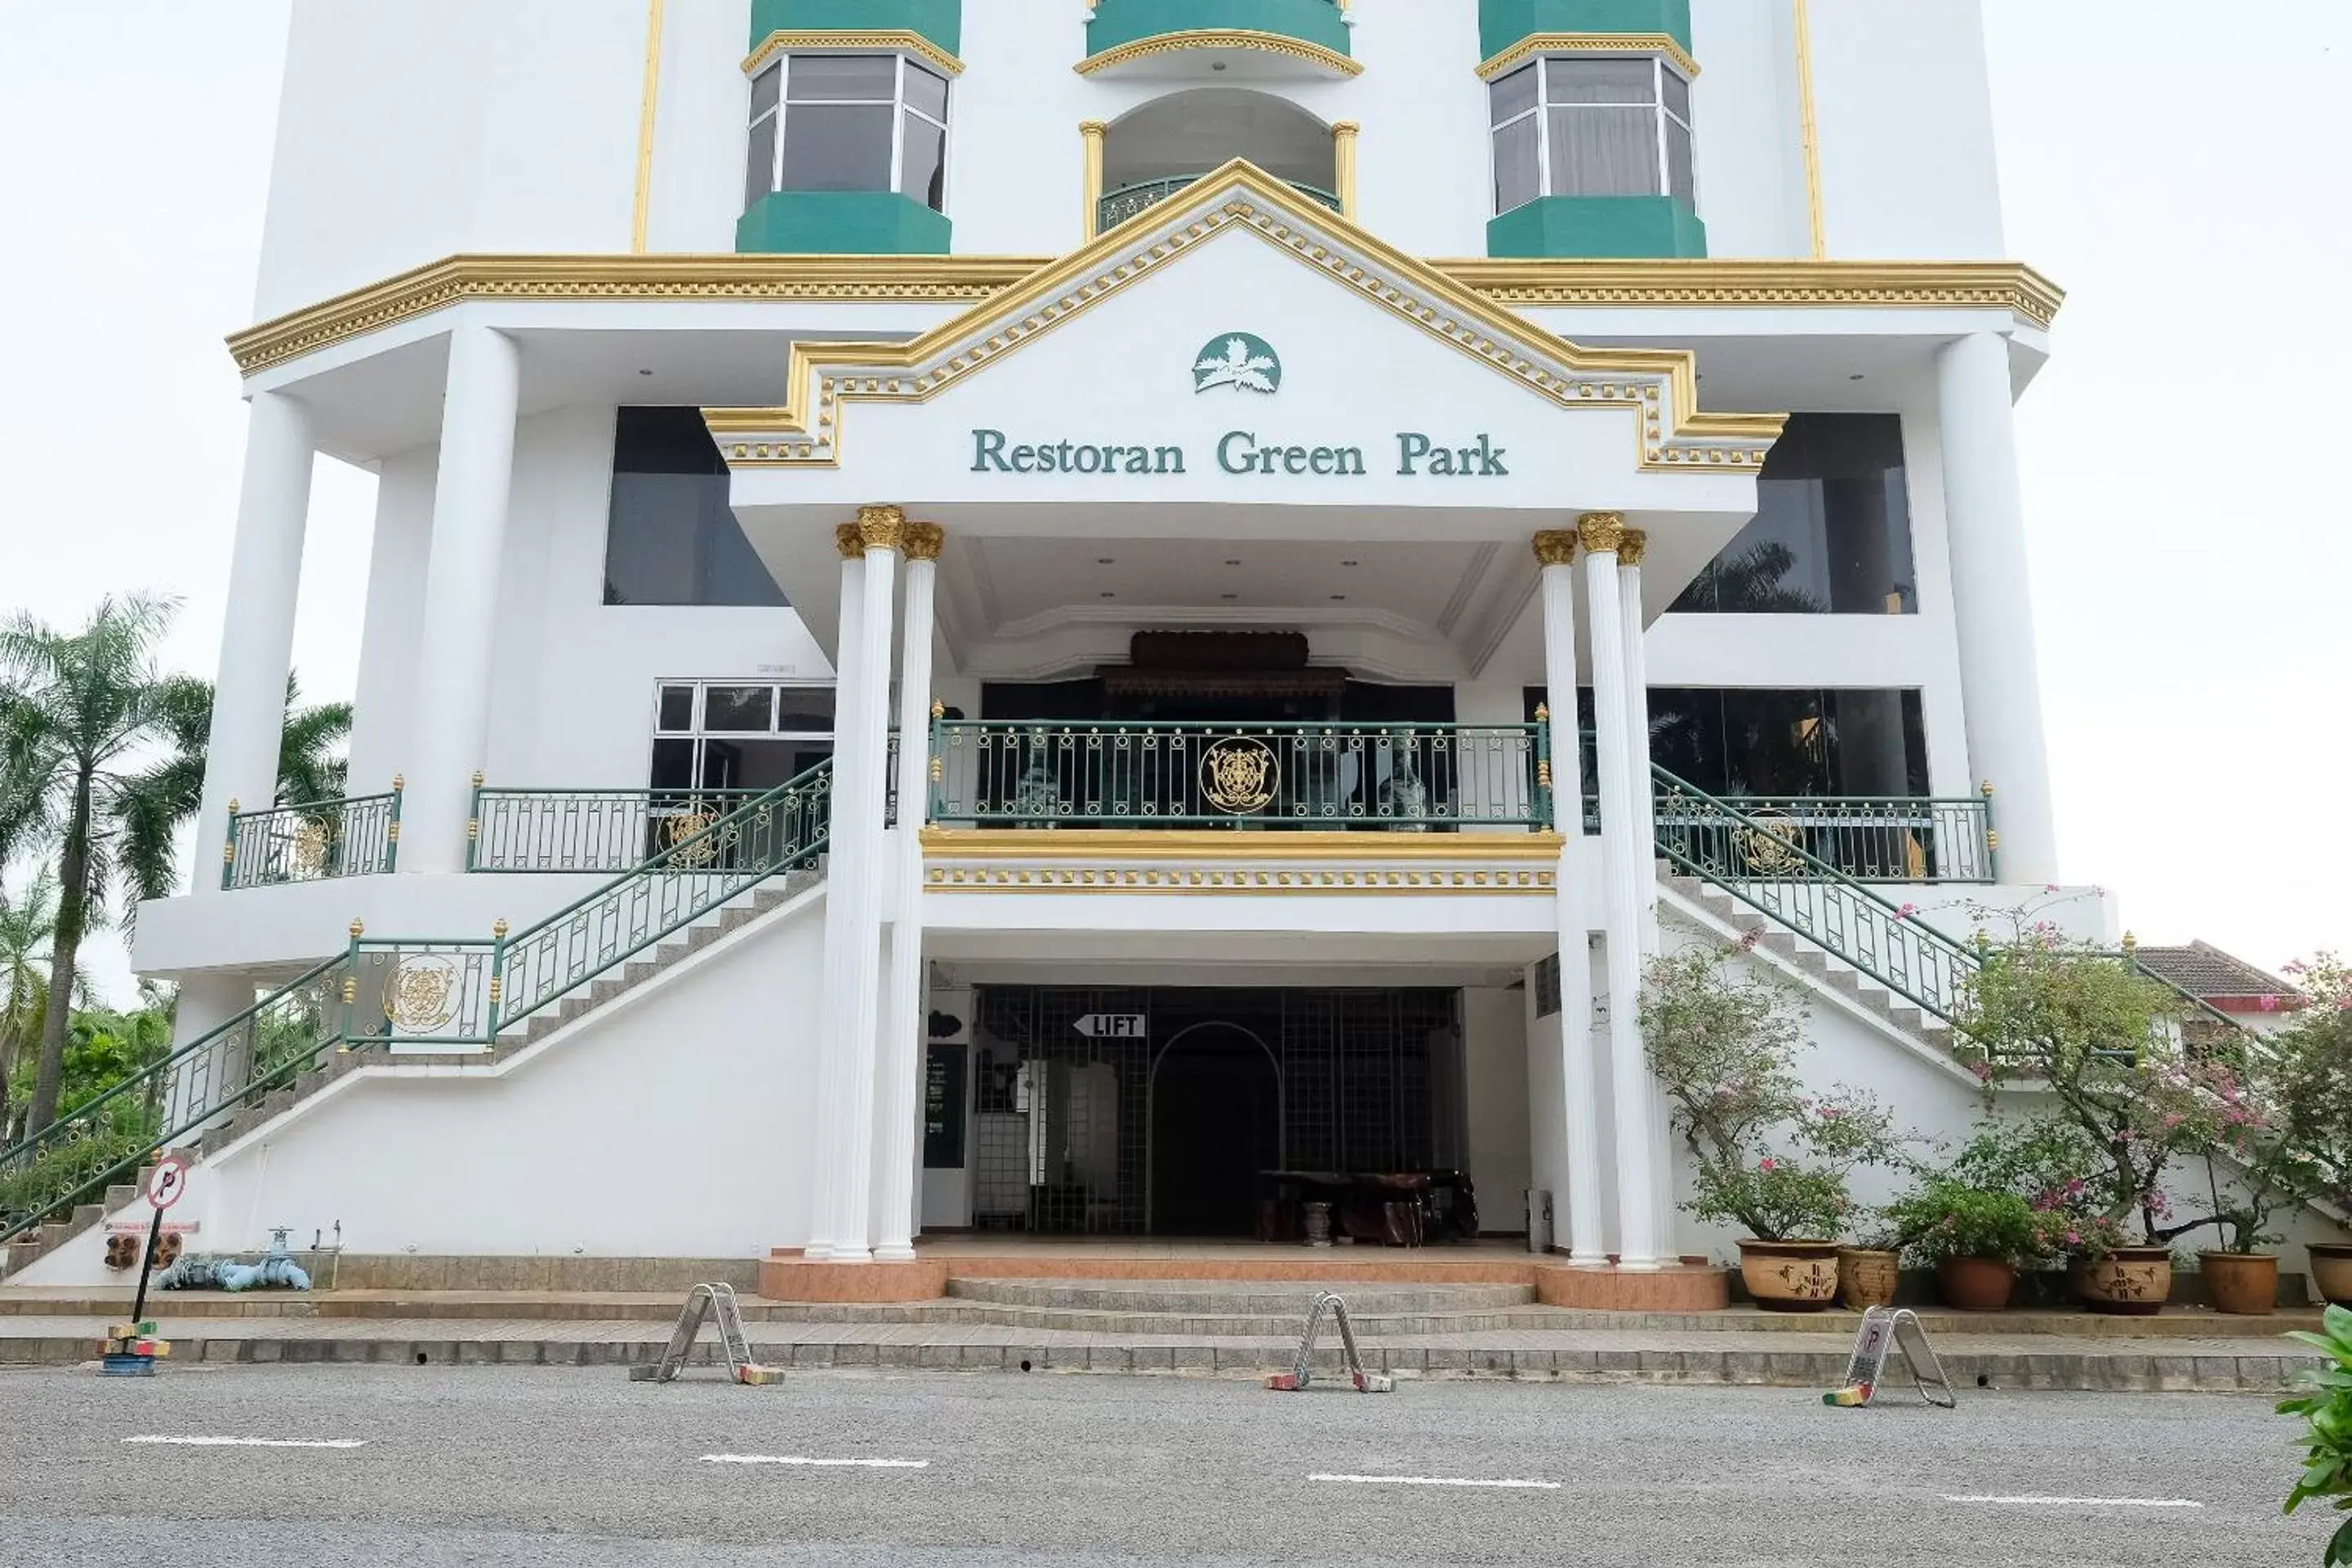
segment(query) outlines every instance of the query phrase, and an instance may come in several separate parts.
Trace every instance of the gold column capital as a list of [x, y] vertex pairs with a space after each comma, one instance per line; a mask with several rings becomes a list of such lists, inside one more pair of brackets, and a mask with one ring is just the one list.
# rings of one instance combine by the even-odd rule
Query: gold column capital
[[1547, 530], [1536, 532], [1532, 537], [1531, 544], [1536, 559], [1544, 566], [1571, 564], [1579, 541], [1577, 531], [1570, 530]]
[[1623, 529], [1618, 549], [1620, 567], [1636, 567], [1641, 564], [1646, 543], [1646, 532], [1642, 529], [1628, 527]]
[[865, 552], [865, 543], [857, 523], [845, 523], [837, 526], [835, 531], [837, 551], [845, 561], [861, 559]]
[[1589, 553], [1615, 553], [1621, 547], [1625, 532], [1622, 513], [1611, 511], [1584, 512], [1580, 518], [1576, 531], [1582, 547]]
[[898, 551], [902, 545], [907, 521], [903, 510], [894, 505], [875, 504], [859, 507], [855, 526], [866, 551], [880, 550]]
[[1091, 120], [1081, 121], [1078, 128], [1083, 137], [1099, 142], [1107, 133], [1108, 122], [1100, 121]]
[[943, 545], [944, 531], [940, 524], [925, 521], [908, 521], [904, 525], [902, 549], [908, 562], [937, 562]]

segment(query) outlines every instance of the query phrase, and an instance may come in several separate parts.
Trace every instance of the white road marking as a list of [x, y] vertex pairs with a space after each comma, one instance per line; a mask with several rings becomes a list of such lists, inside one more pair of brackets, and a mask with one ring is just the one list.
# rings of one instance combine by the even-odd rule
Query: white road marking
[[1971, 1495], [1946, 1495], [1943, 1500], [1949, 1502], [2019, 1505], [2090, 1507], [2123, 1507], [2165, 1509], [2202, 1509], [2203, 1502], [2183, 1499], [2095, 1498], [2060, 1496], [1975, 1494]]
[[701, 1462], [742, 1465], [771, 1465], [817, 1468], [855, 1468], [919, 1469], [928, 1468], [928, 1460], [898, 1458], [828, 1458], [731, 1454], [709, 1454], [700, 1457]]
[[300, 1440], [218, 1436], [141, 1435], [122, 1438], [124, 1444], [199, 1447], [238, 1447], [277, 1448], [351, 1449], [364, 1446], [365, 1439]]
[[1537, 1479], [1469, 1479], [1409, 1476], [1316, 1473], [1307, 1477], [1312, 1482], [1365, 1485], [1386, 1485], [1534, 1489], [1560, 1489], [1563, 1483]]

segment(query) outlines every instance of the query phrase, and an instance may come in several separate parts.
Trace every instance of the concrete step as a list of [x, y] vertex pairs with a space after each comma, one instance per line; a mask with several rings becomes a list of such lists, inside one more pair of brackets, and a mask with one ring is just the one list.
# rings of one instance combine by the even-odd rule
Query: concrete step
[[1351, 1313], [1426, 1313], [1501, 1309], [1534, 1304], [1537, 1293], [1531, 1285], [1439, 1285], [1379, 1286], [1359, 1282], [1327, 1285], [1273, 1280], [1055, 1279], [950, 1277], [948, 1283], [949, 1298], [994, 1305], [1102, 1312], [1201, 1315], [1304, 1314], [1319, 1290], [1333, 1289], [1346, 1300]]

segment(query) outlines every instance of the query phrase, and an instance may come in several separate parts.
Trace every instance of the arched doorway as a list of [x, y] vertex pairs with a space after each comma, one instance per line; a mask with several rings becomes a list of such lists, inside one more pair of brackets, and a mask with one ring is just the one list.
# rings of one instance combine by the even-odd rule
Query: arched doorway
[[1336, 160], [1330, 128], [1312, 114], [1276, 94], [1244, 89], [1205, 88], [1181, 90], [1148, 101], [1110, 124], [1105, 137], [1102, 202], [1097, 227], [1106, 230], [1235, 157], [1244, 158], [1326, 205], [1338, 208]]
[[1160, 1049], [1152, 1063], [1149, 1093], [1150, 1201], [1149, 1229], [1156, 1235], [1244, 1236], [1255, 1234], [1258, 1172], [1282, 1165], [1282, 1080], [1275, 1054], [1257, 1035], [1238, 1025], [1216, 1020], [1185, 1026]]

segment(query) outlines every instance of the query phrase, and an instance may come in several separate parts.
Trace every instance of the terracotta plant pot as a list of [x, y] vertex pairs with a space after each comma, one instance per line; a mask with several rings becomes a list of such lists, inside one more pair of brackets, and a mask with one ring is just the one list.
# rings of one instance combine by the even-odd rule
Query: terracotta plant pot
[[2327, 1304], [2352, 1306], [2352, 1243], [2312, 1243], [2308, 1247], [2310, 1275], [2314, 1288]]
[[1833, 1241], [1768, 1241], [1743, 1239], [1738, 1242], [1743, 1282], [1759, 1306], [1769, 1310], [1812, 1311], [1826, 1310], [1832, 1302], [1839, 1284], [1838, 1247]]
[[1892, 1305], [1899, 1279], [1899, 1255], [1893, 1251], [1843, 1247], [1838, 1250], [1839, 1276], [1838, 1298], [1840, 1304], [1851, 1310], [1862, 1310], [1874, 1306]]
[[2234, 1315], [2271, 1315], [2277, 1302], [2279, 1263], [2275, 1255], [2200, 1251], [2198, 1255], [2208, 1301], [2219, 1312]]
[[2013, 1266], [2002, 1259], [1953, 1257], [1939, 1262], [1937, 1271], [1939, 1291], [1946, 1304], [1956, 1310], [1972, 1311], [1998, 1311], [2008, 1308], [2018, 1273]]
[[2102, 1258], [2076, 1263], [2071, 1278], [2080, 1303], [2093, 1312], [2117, 1315], [2156, 1315], [2168, 1299], [2172, 1270], [2169, 1248], [2160, 1247], [2116, 1247]]

